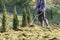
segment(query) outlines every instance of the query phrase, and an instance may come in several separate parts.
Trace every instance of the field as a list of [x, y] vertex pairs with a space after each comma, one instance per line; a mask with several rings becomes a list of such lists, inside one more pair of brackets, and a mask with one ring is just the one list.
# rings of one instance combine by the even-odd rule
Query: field
[[[49, 21], [50, 23], [50, 27], [48, 28], [44, 27], [44, 28], [40, 26], [36, 25], [34, 26], [36, 27], [21, 27], [22, 17], [23, 16], [18, 15], [19, 23], [18, 29], [20, 29], [18, 31], [14, 31], [12, 28], [12, 26], [13, 14], [8, 14], [7, 19], [8, 17], [8, 21], [7, 28], [10, 30], [7, 30], [7, 32], [0, 33], [0, 40], [60, 40], [60, 24], [58, 22], [54, 24], [53, 25], [53, 20]], [[0, 32], [2, 29], [2, 23], [1, 25], [2, 21], [2, 12], [0, 15]], [[57, 21], [56, 19], [54, 22]], [[59, 16], [55, 16], [57, 17]], [[57, 19], [58, 19], [59, 18], [57, 18]], [[52, 23], [52, 24], [51, 25], [51, 23]]]

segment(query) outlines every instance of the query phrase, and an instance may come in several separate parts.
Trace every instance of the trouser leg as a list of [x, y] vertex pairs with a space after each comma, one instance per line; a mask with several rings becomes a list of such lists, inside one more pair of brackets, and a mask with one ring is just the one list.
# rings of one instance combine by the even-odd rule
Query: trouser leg
[[42, 16], [42, 11], [38, 12], [39, 15], [41, 12], [41, 15], [38, 16], [38, 19], [42, 27], [43, 25], [44, 27], [44, 21]]
[[43, 19], [46, 24], [47, 27], [48, 25], [48, 21], [46, 17], [45, 16], [45, 11], [42, 12], [43, 16]]
[[41, 11], [37, 13], [40, 14], [40, 13], [42, 14], [38, 16], [38, 20], [40, 21], [42, 27], [43, 25], [44, 27], [44, 23], [45, 21], [47, 27], [48, 25], [48, 21], [45, 16], [45, 11]]
[[44, 27], [44, 21], [42, 17], [41, 26]]
[[38, 19], [42, 27], [43, 25], [44, 27], [44, 22], [43, 18], [39, 16]]

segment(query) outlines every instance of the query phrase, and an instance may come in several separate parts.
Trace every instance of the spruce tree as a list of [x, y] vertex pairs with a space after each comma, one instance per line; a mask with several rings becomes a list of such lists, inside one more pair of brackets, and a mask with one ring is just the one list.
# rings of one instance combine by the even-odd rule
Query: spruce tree
[[17, 15], [16, 7], [14, 7], [14, 11], [13, 22], [13, 29], [16, 30], [17, 30], [17, 25], [18, 27], [19, 21]]
[[24, 7], [23, 14], [22, 23], [22, 27], [28, 26], [27, 25], [27, 20], [26, 9]]
[[2, 24], [3, 31], [6, 31], [7, 21], [7, 10], [5, 6], [4, 5], [3, 13]]

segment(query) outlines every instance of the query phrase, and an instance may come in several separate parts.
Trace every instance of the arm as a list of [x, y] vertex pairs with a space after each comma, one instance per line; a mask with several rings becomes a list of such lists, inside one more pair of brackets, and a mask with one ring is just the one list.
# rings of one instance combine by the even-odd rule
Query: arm
[[35, 11], [37, 11], [38, 5], [39, 4], [40, 4], [39, 0], [36, 0]]
[[44, 0], [45, 10], [46, 8], [46, 0]]
[[46, 0], [42, 0], [42, 11], [45, 10], [46, 10]]

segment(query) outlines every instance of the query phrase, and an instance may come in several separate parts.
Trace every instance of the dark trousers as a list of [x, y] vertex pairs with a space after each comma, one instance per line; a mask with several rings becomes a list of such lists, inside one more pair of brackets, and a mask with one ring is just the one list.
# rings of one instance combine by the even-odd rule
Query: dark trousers
[[45, 10], [43, 11], [38, 11], [38, 14], [40, 14], [38, 17], [39, 22], [40, 20], [41, 26], [45, 26], [44, 25], [45, 22], [47, 27], [48, 25], [48, 21], [45, 16]]

